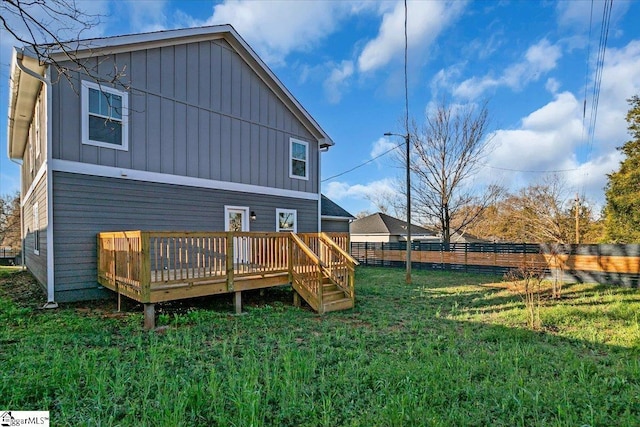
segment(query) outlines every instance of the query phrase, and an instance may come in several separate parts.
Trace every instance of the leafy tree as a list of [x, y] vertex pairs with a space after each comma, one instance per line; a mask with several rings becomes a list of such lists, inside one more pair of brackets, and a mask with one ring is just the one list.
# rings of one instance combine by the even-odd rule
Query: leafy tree
[[618, 171], [608, 175], [608, 183], [606, 187], [605, 226], [607, 240], [616, 243], [640, 242], [640, 97], [636, 95], [627, 100], [631, 107], [626, 115], [626, 119], [632, 139], [618, 148], [624, 155]]

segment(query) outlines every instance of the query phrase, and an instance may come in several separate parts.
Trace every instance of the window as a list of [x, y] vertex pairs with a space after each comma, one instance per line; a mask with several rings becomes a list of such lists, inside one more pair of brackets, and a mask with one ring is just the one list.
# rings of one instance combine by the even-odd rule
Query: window
[[290, 140], [290, 177], [298, 179], [308, 179], [308, 144], [309, 143], [292, 138]]
[[82, 81], [82, 143], [102, 147], [123, 150], [128, 150], [128, 93], [89, 82]]
[[40, 232], [39, 211], [39, 207], [38, 203], [34, 203], [32, 211], [33, 211], [33, 225], [34, 247], [34, 254], [39, 255], [40, 249]]
[[35, 154], [36, 158], [40, 158], [40, 148], [41, 144], [40, 131], [41, 122], [40, 124], [40, 100], [38, 99], [36, 103], [35, 110], [34, 118], [35, 136]]
[[281, 232], [297, 232], [297, 211], [289, 209], [276, 209], [276, 231]]

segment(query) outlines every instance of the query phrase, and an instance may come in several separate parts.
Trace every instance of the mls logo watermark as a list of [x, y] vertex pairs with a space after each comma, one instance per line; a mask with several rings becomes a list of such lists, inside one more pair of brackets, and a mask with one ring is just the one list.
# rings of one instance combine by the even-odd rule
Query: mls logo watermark
[[50, 423], [49, 415], [49, 411], [0, 411], [0, 427], [27, 426], [34, 426], [49, 427]]

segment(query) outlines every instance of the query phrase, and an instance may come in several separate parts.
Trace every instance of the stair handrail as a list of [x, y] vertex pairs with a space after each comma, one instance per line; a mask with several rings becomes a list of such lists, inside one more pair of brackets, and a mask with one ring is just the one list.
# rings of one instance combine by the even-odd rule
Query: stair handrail
[[322, 233], [319, 233], [321, 239], [327, 244], [334, 248], [342, 255], [354, 265], [359, 265], [359, 262], [354, 258], [334, 241], [333, 239], [324, 232], [320, 232]]
[[290, 233], [291, 238], [309, 258], [322, 268], [326, 268], [325, 263], [306, 245], [302, 239], [294, 233]]

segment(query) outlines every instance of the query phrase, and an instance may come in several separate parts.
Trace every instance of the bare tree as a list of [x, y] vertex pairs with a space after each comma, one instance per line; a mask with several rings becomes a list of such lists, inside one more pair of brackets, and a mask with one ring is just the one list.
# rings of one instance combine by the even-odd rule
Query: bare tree
[[[424, 218], [424, 222], [435, 224], [441, 233], [443, 242], [449, 242], [451, 234], [463, 230], [477, 218], [502, 192], [501, 187], [478, 188], [470, 182], [490, 151], [490, 139], [486, 137], [488, 122], [488, 110], [486, 102], [479, 106], [453, 106], [441, 101], [431, 113], [427, 114], [426, 122], [420, 130], [414, 123], [414, 129], [410, 137], [413, 151], [411, 162], [413, 203], [416, 213]], [[455, 216], [455, 228], [452, 220]]]
[[12, 195], [4, 195], [0, 197], [0, 247], [10, 247], [16, 249], [21, 247], [20, 228], [20, 196], [17, 192]]
[[[91, 47], [84, 39], [89, 35], [90, 31], [100, 24], [101, 15], [87, 12], [79, 7], [79, 3], [75, 0], [0, 0], [0, 23], [6, 32], [15, 38], [17, 43], [27, 50], [29, 55], [38, 59], [41, 64], [50, 64], [57, 72], [57, 76], [66, 78], [73, 86], [72, 77], [74, 72], [79, 72], [91, 78], [98, 83], [119, 83], [120, 78], [124, 75], [125, 69], [116, 69], [108, 75], [98, 74], [96, 61], [88, 61], [79, 56], [79, 51]], [[84, 7], [92, 3], [83, 3]]]

